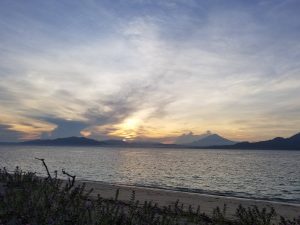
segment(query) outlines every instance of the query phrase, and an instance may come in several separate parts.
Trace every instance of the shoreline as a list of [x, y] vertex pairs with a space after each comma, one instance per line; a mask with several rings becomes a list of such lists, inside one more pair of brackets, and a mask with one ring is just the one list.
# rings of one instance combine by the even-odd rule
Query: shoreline
[[286, 204], [291, 205], [300, 206], [300, 201], [286, 201], [285, 199], [277, 198], [272, 199], [268, 198], [260, 198], [241, 196], [236, 196], [219, 192], [211, 192], [198, 189], [179, 188], [152, 186], [143, 185], [135, 184], [126, 184], [101, 181], [93, 180], [82, 179], [78, 179], [78, 182], [85, 183], [100, 183], [100, 184], [116, 186], [131, 188], [141, 188], [157, 190], [161, 190], [165, 191], [182, 193], [193, 194], [199, 194], [204, 196], [213, 197], [220, 197], [237, 199], [258, 201], [267, 202], [278, 204]]
[[91, 193], [91, 197], [96, 197], [99, 193], [101, 197], [110, 199], [115, 197], [115, 193], [119, 188], [119, 200], [127, 202], [129, 201], [133, 190], [135, 193], [135, 199], [139, 201], [142, 205], [146, 201], [156, 203], [161, 207], [174, 204], [179, 199], [179, 204], [183, 204], [185, 210], [191, 205], [194, 210], [200, 205], [201, 212], [211, 215], [214, 209], [219, 206], [221, 211], [226, 203], [226, 215], [230, 218], [234, 217], [235, 212], [239, 205], [246, 207], [256, 206], [261, 209], [265, 208], [269, 209], [273, 207], [277, 213], [277, 219], [279, 220], [281, 215], [289, 219], [298, 218], [300, 215], [300, 204], [294, 203], [280, 202], [257, 199], [253, 199], [225, 196], [205, 194], [201, 193], [187, 192], [176, 190], [171, 190], [159, 188], [145, 187], [125, 185], [108, 183], [100, 181], [81, 180], [77, 180], [77, 183], [85, 183], [87, 190], [93, 188], [93, 192]]
[[[184, 211], [189, 211], [190, 205], [194, 211], [200, 206], [200, 213], [204, 213], [209, 216], [212, 216], [213, 210], [219, 207], [222, 212], [225, 204], [226, 206], [226, 212], [225, 217], [228, 219], [235, 219], [236, 209], [241, 205], [245, 208], [251, 207], [253, 209], [254, 206], [260, 210], [266, 208], [268, 213], [272, 207], [277, 212], [273, 222], [280, 222], [280, 215], [289, 220], [300, 219], [300, 204], [270, 201], [224, 196], [179, 191], [154, 188], [133, 186], [108, 183], [102, 181], [98, 181], [76, 180], [75, 186], [85, 184], [85, 191], [89, 192], [90, 189], [94, 189], [90, 194], [91, 199], [95, 199], [98, 195], [105, 199], [115, 199], [117, 190], [119, 189], [118, 200], [127, 203], [131, 202], [133, 190], [134, 191], [135, 201], [139, 201], [139, 205], [142, 206], [146, 201], [148, 202], [157, 203], [159, 208], [162, 208], [166, 206], [173, 205], [179, 200], [179, 206], [183, 205]], [[3, 183], [0, 183], [0, 194], [4, 191]], [[64, 183], [67, 180], [63, 180]]]

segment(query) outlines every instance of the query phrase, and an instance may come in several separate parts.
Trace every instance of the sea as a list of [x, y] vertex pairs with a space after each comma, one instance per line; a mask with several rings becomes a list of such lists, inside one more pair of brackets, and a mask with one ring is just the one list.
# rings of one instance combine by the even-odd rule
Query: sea
[[23, 170], [36, 172], [40, 176], [46, 176], [46, 172], [40, 161], [34, 158], [43, 158], [51, 171], [59, 171], [63, 169], [72, 174], [76, 175], [77, 179], [84, 180], [98, 181], [117, 184], [138, 186], [188, 192], [193, 192], [214, 195], [284, 202], [300, 204], [300, 151], [274, 150], [231, 150], [195, 149], [138, 148], [82, 147], [51, 147], [29, 146], [0, 146], [0, 167], [5, 167], [12, 172], [17, 165]]

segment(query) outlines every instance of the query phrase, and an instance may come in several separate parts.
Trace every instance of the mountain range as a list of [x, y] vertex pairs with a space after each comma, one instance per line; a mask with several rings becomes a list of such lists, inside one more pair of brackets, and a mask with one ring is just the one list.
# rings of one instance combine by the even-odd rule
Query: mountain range
[[233, 145], [237, 143], [237, 142], [229, 140], [220, 136], [221, 135], [215, 134], [211, 134], [209, 135], [191, 143], [190, 143], [186, 145], [193, 146], [203, 147], [212, 146], [220, 146]]
[[277, 137], [271, 140], [255, 142], [241, 142], [237, 143], [230, 140], [224, 138], [217, 134], [213, 134], [209, 133], [211, 134], [204, 135], [198, 140], [185, 144], [164, 144], [157, 142], [128, 142], [120, 140], [113, 140], [99, 141], [83, 137], [74, 137], [51, 139], [41, 139], [21, 142], [15, 143], [0, 143], [1, 144], [27, 145], [42, 146], [96, 146], [103, 147], [107, 146], [120, 147], [137, 147], [144, 148], [142, 147], [165, 148], [194, 148], [227, 149], [267, 149], [274, 150], [278, 149], [283, 150], [300, 150], [300, 133], [294, 135], [288, 138]]
[[176, 147], [176, 145], [170, 144], [169, 145], [160, 143], [158, 142], [128, 142], [120, 140], [113, 140], [98, 141], [96, 140], [83, 137], [66, 137], [68, 138], [47, 139], [42, 139], [27, 141], [16, 143], [20, 145], [47, 146], [98, 146], [103, 147], [107, 146], [122, 147], [162, 147], [160, 148], [167, 147]]
[[287, 138], [277, 137], [271, 140], [255, 142], [252, 143], [248, 142], [242, 142], [235, 144], [231, 146], [219, 146], [216, 148], [221, 148], [240, 149], [259, 149], [278, 150], [300, 150], [300, 133], [299, 133]]
[[191, 143], [195, 142], [199, 140], [207, 137], [212, 134], [211, 131], [206, 131], [208, 132], [198, 135], [194, 134], [193, 132], [185, 133], [179, 136], [175, 139], [174, 143], [180, 145], [189, 145]]
[[237, 143], [237, 142], [229, 140], [217, 134], [213, 134], [211, 131], [207, 131], [206, 133], [200, 135], [196, 135], [191, 132], [187, 133], [188, 134], [183, 134], [176, 138], [175, 143], [175, 144], [180, 145], [190, 146], [201, 147], [212, 146], [212, 145], [216, 146], [221, 145], [232, 145]]
[[[111, 140], [99, 141], [83, 137], [70, 137], [66, 138], [48, 139], [41, 139], [22, 142], [19, 144], [26, 145], [35, 145], [58, 146], [109, 146], [132, 147], [173, 147], [186, 146], [201, 147], [225, 145], [232, 145], [236, 143], [236, 142], [231, 141], [222, 137], [217, 134], [213, 134], [209, 132], [205, 134], [201, 135], [193, 135], [194, 137], [193, 139], [190, 137], [186, 139], [192, 141], [191, 143], [186, 143], [181, 140], [183, 144], [164, 144], [157, 142], [128, 142], [120, 140]], [[195, 137], [200, 138], [195, 141]], [[189, 134], [185, 136], [193, 136]]]

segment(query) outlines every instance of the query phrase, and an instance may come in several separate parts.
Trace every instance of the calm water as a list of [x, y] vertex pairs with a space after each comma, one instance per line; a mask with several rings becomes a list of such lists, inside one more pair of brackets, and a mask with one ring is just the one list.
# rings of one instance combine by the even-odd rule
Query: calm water
[[264, 199], [300, 203], [300, 151], [271, 151], [237, 150], [202, 150], [180, 149], [136, 149], [80, 147], [26, 147], [0, 146], [0, 167], [5, 166], [11, 170], [18, 165], [24, 170], [44, 172], [40, 162], [33, 158], [37, 157], [45, 159], [51, 171], [65, 169], [71, 173], [76, 174], [79, 179], [92, 180], [123, 184], [155, 187], [231, 196]]

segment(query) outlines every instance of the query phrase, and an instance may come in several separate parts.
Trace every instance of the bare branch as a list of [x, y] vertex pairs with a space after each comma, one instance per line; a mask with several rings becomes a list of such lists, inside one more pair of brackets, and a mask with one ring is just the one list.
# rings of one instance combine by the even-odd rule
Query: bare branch
[[46, 169], [48, 177], [52, 182], [52, 178], [48, 168], [45, 162], [45, 159], [41, 158], [34, 158], [41, 161], [42, 161], [43, 164]]
[[[62, 168], [62, 172], [63, 174], [68, 176], [69, 177], [69, 185], [71, 185], [67, 188], [71, 189], [74, 185], [76, 176], [74, 175], [72, 175], [68, 173], [63, 169]], [[72, 179], [71, 181], [70, 179], [71, 177]]]

